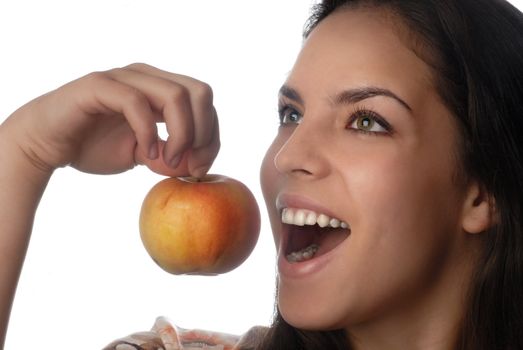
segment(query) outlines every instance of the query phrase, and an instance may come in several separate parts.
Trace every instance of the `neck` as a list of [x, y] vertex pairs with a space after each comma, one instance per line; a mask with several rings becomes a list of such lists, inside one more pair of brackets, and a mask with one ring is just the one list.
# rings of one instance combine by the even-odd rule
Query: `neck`
[[459, 346], [464, 316], [468, 306], [468, 297], [478, 250], [472, 248], [468, 254], [443, 269], [435, 276], [430, 276], [432, 283], [423, 290], [418, 292], [384, 312], [380, 313], [379, 319], [374, 318], [370, 321], [364, 322], [348, 327], [348, 333], [355, 350], [401, 350], [455, 350]]
[[384, 318], [377, 322], [351, 327], [349, 334], [354, 343], [354, 350], [373, 350], [384, 349], [393, 350], [397, 349], [406, 350], [453, 350], [458, 341], [461, 326], [461, 322], [464, 309], [463, 305], [455, 305], [456, 309], [452, 311], [448, 309], [438, 311], [427, 307], [420, 307], [418, 312], [403, 312], [403, 314], [388, 318]]

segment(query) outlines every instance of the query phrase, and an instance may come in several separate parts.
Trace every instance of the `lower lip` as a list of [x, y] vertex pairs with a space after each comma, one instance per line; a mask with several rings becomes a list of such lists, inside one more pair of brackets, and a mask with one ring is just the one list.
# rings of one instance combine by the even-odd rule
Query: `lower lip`
[[345, 242], [342, 242], [341, 244], [330, 251], [322, 255], [306, 261], [300, 262], [294, 262], [292, 263], [287, 260], [285, 253], [280, 250], [278, 256], [278, 269], [280, 277], [295, 279], [308, 277], [321, 271], [333, 260], [335, 253]]

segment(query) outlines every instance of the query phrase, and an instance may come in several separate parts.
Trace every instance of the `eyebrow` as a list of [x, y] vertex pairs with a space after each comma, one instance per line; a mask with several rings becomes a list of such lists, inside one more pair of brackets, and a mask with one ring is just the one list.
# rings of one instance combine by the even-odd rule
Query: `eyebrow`
[[[345, 90], [335, 96], [333, 100], [334, 104], [353, 104], [372, 97], [383, 96], [391, 98], [395, 100], [410, 112], [413, 110], [405, 101], [388, 89], [372, 86], [365, 87], [356, 88]], [[284, 96], [301, 104], [305, 104], [301, 96], [296, 90], [284, 84], [279, 91], [279, 96]]]

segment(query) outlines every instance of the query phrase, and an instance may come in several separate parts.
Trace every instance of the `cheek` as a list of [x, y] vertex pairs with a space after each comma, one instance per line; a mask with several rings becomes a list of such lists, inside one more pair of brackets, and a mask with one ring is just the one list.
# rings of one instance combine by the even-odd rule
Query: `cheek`
[[415, 227], [422, 224], [429, 226], [447, 221], [456, 214], [456, 206], [461, 194], [454, 181], [454, 170], [457, 162], [452, 155], [452, 141], [440, 142], [429, 137], [421, 138], [416, 137], [401, 142], [377, 144], [367, 147], [365, 152], [354, 152], [344, 158], [343, 166], [338, 168], [348, 193], [347, 203], [352, 203], [354, 220], [366, 220], [365, 224], [383, 224], [382, 230], [392, 227]]
[[433, 283], [431, 279], [440, 273], [449, 259], [449, 253], [459, 236], [459, 211], [460, 199], [458, 190], [452, 181], [452, 164], [443, 157], [440, 163], [429, 157], [423, 158], [416, 152], [403, 152], [401, 157], [390, 154], [382, 158], [377, 154], [371, 162], [352, 160], [354, 167], [345, 169], [344, 179], [350, 205], [348, 212], [352, 211], [352, 245], [346, 255], [353, 269], [347, 279], [346, 290], [350, 290], [354, 280], [365, 278], [367, 286], [365, 297], [361, 296], [359, 305], [363, 308], [364, 300], [370, 301], [369, 308], [391, 305], [400, 300], [406, 300]]
[[445, 233], [449, 234], [456, 226], [459, 201], [458, 190], [452, 181], [452, 167], [449, 161], [442, 161], [436, 166], [437, 162], [432, 158], [423, 158], [414, 152], [409, 155], [404, 152], [402, 157], [389, 157], [385, 159], [380, 159], [376, 156], [375, 161], [355, 168], [344, 177], [348, 192], [353, 197], [348, 201], [353, 203], [354, 213], [353, 228], [361, 228], [362, 232], [373, 232], [377, 235], [376, 239], [385, 240], [396, 245], [400, 244], [405, 247], [418, 242], [431, 246], [434, 240], [444, 238]]

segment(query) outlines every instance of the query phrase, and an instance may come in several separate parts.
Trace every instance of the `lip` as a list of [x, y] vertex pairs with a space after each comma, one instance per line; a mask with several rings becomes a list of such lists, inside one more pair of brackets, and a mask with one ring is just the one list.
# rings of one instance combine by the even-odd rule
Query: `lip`
[[[278, 270], [281, 278], [296, 279], [304, 278], [319, 272], [329, 265], [336, 255], [340, 247], [344, 246], [349, 237], [346, 240], [330, 251], [320, 256], [307, 261], [291, 263], [286, 259], [285, 252], [289, 238], [289, 225], [281, 223], [280, 230], [280, 241], [278, 249]], [[309, 198], [304, 196], [286, 193], [283, 193], [277, 196], [276, 203], [276, 207], [279, 213], [285, 208], [297, 208], [310, 210], [318, 213], [322, 213], [331, 217], [342, 219], [329, 209]]]
[[[350, 240], [350, 236], [333, 249], [318, 257], [301, 262], [290, 263], [286, 258], [284, 251], [285, 242], [279, 246], [277, 266], [280, 278], [297, 280], [305, 278], [321, 272], [324, 269], [329, 266], [336, 257], [339, 250]], [[288, 240], [288, 235], [286, 234], [282, 234], [283, 240]]]

